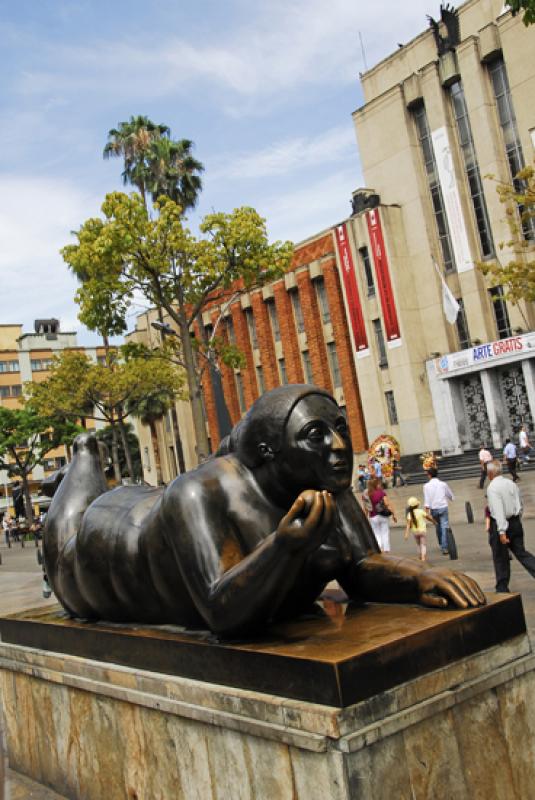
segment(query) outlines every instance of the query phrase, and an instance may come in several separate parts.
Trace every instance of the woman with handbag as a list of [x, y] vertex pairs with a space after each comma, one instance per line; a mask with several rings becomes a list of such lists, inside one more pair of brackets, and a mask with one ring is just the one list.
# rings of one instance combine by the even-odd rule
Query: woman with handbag
[[370, 479], [367, 486], [367, 493], [368, 501], [366, 509], [371, 527], [382, 552], [390, 552], [389, 519], [390, 515], [395, 523], [397, 521], [394, 510], [389, 501], [385, 491], [382, 487], [382, 482], [380, 478], [375, 477]]

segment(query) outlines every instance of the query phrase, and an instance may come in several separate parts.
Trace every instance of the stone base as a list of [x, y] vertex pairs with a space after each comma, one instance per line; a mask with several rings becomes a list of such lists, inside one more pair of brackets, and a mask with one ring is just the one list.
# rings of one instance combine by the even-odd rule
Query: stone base
[[[504, 634], [501, 642], [420, 675], [419, 665], [426, 652], [415, 648], [411, 655], [417, 677], [399, 682], [391, 675], [391, 687], [344, 708], [145, 670], [4, 642], [0, 646], [0, 678], [10, 766], [70, 797], [91, 800], [197, 798], [337, 800], [356, 798], [375, 800], [477, 798], [531, 798], [535, 781], [535, 663], [525, 632], [510, 637]], [[512, 597], [494, 603], [499, 609], [510, 608], [511, 631], [518, 631], [519, 599]], [[391, 632], [405, 625], [410, 608], [390, 607]], [[376, 671], [384, 670], [386, 652], [371, 641], [368, 650], [377, 649]], [[438, 627], [445, 624], [441, 611], [433, 612]], [[371, 615], [384, 613], [380, 607], [369, 609]], [[488, 608], [481, 618], [491, 624]], [[475, 618], [480, 612], [467, 612]]]

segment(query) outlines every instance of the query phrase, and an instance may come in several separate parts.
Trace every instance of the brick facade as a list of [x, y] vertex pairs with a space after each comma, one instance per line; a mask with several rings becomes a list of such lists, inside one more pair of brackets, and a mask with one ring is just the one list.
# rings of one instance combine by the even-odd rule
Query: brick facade
[[[273, 283], [267, 293], [259, 289], [251, 292], [249, 309], [254, 319], [258, 347], [253, 350], [247, 317], [239, 298], [231, 306], [230, 311], [236, 344], [245, 356], [246, 366], [238, 371], [222, 366], [221, 371], [223, 390], [232, 423], [236, 423], [241, 416], [235, 373], [240, 373], [245, 403], [247, 409], [259, 395], [257, 366], [261, 367], [265, 392], [281, 384], [278, 358], [283, 357], [288, 383], [306, 383], [302, 352], [308, 350], [314, 383], [332, 393], [334, 389], [327, 352], [327, 342], [335, 342], [341, 378], [343, 397], [355, 451], [359, 452], [368, 447], [342, 290], [335, 258], [333, 234], [329, 233], [296, 248], [290, 272], [295, 272], [295, 284], [288, 289], [284, 279]], [[204, 383], [206, 409], [212, 444], [215, 450], [220, 439], [213, 392], [207, 372]], [[330, 315], [330, 324], [324, 325], [319, 307], [315, 280], [323, 279]], [[303, 316], [304, 331], [299, 337], [291, 295], [292, 290], [298, 292]], [[265, 294], [269, 295], [268, 300], [274, 302], [280, 333], [280, 342], [275, 342]], [[217, 319], [218, 309], [212, 307], [210, 314], [213, 324]], [[228, 338], [228, 333], [222, 324], [220, 334]]]

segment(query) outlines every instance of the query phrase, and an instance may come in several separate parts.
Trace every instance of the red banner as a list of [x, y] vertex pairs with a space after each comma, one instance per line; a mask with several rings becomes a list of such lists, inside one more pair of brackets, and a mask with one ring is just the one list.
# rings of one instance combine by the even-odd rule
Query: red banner
[[346, 224], [338, 225], [335, 230], [339, 256], [342, 267], [342, 272], [348, 307], [355, 345], [357, 352], [361, 352], [368, 349], [368, 343], [366, 331], [352, 257], [347, 236]]
[[373, 209], [366, 213], [367, 224], [374, 261], [376, 276], [384, 322], [387, 342], [400, 341], [400, 332], [389, 270], [380, 217], [378, 209]]

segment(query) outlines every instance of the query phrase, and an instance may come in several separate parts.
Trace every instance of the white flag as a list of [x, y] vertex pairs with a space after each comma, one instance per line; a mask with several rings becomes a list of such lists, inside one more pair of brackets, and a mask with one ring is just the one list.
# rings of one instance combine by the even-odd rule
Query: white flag
[[455, 324], [460, 308], [459, 304], [450, 290], [435, 260], [433, 259], [434, 266], [441, 280], [442, 286], [442, 292], [443, 308], [446, 319], [451, 324]]

